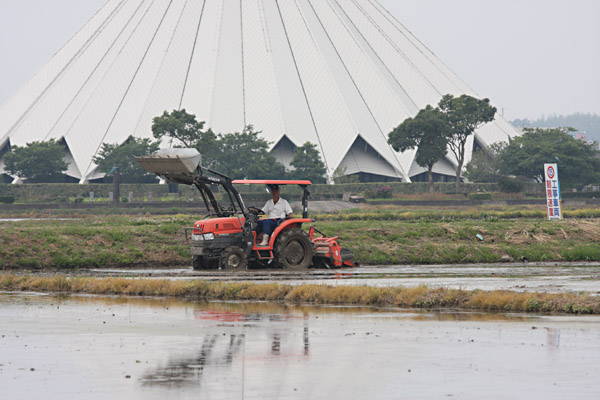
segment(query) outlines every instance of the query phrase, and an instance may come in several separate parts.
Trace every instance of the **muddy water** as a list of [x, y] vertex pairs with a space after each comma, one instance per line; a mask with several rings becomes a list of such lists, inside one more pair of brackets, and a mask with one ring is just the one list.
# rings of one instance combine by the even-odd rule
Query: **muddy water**
[[555, 317], [467, 313], [447, 313], [331, 307], [300, 307], [260, 303], [197, 303], [160, 299], [69, 297], [0, 293], [0, 397], [10, 399], [32, 398], [141, 399], [187, 398], [232, 399], [354, 399], [441, 398], [482, 399], [543, 398], [547, 399], [596, 398], [600, 395], [600, 319], [595, 317]]

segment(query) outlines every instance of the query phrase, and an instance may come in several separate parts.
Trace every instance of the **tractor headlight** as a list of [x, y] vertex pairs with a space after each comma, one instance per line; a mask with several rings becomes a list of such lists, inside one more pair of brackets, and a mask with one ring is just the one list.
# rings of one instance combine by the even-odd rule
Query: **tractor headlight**
[[200, 241], [213, 240], [216, 238], [215, 237], [214, 233], [198, 234], [196, 234], [192, 233], [191, 237], [192, 241]]

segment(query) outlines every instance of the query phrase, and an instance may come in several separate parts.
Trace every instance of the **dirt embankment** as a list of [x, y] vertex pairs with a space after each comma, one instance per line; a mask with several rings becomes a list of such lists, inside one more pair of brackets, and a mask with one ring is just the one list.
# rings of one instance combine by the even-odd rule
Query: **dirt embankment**
[[[383, 210], [377, 213], [353, 212], [330, 215], [326, 214], [316, 215], [316, 226], [330, 236], [339, 236], [342, 246], [352, 249], [356, 255], [355, 261], [365, 265], [483, 263], [526, 260], [531, 261], [600, 261], [600, 224], [598, 219], [582, 218], [553, 222], [530, 216], [519, 218], [511, 216], [463, 212], [452, 214], [429, 211], [425, 213]], [[179, 214], [174, 216], [127, 216], [79, 215], [69, 219], [56, 219], [9, 221], [0, 222], [0, 268], [39, 268], [68, 269], [72, 268], [189, 265], [190, 256], [183, 232], [185, 228], [191, 226], [197, 216]]]

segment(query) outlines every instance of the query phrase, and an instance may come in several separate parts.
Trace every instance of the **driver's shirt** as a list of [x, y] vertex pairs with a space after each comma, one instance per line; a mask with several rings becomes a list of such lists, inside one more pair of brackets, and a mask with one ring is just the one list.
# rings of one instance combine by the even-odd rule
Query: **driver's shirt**
[[287, 216], [293, 212], [288, 202], [284, 199], [280, 197], [276, 204], [274, 204], [272, 199], [267, 201], [262, 209], [270, 218], [275, 219], [279, 218], [284, 220]]

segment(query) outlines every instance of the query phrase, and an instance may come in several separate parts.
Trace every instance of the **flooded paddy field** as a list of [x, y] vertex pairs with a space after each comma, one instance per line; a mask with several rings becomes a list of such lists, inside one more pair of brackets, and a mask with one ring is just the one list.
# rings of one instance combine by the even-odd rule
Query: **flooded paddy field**
[[551, 293], [578, 292], [583, 291], [600, 295], [600, 263], [562, 263], [550, 262], [548, 263], [522, 263], [434, 265], [370, 266], [332, 270], [322, 269], [312, 269], [300, 272], [271, 269], [232, 271], [223, 270], [195, 271], [189, 267], [144, 269], [95, 269], [72, 273], [76, 275], [92, 276], [145, 277], [175, 279], [200, 279], [214, 281], [281, 282], [288, 284], [297, 284], [320, 283], [331, 285], [399, 286], [412, 287], [422, 285], [470, 290], [508, 290], [521, 292], [532, 291]]
[[30, 293], [1, 293], [0, 298], [0, 384], [3, 398], [46, 398], [150, 399], [177, 398], [318, 399], [343, 398], [351, 399], [440, 398], [480, 399], [545, 398], [596, 398], [600, 393], [600, 317], [549, 316], [425, 311], [347, 307], [315, 307], [262, 303], [200, 303], [158, 298], [55, 296]]

